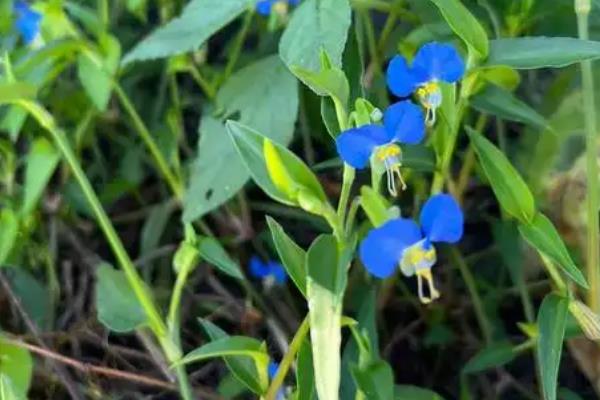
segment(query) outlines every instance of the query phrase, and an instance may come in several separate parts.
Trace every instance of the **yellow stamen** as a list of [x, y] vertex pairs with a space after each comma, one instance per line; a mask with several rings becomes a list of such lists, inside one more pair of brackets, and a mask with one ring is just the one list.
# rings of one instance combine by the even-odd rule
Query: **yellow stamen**
[[401, 155], [402, 153], [400, 147], [397, 145], [392, 144], [384, 146], [383, 146], [377, 149], [375, 153], [376, 158], [380, 161], [385, 162], [385, 160], [391, 157], [397, 157]]
[[288, 13], [288, 2], [284, 0], [282, 0], [274, 3], [272, 7], [272, 11], [277, 14], [281, 16], [286, 16]]
[[426, 109], [426, 117], [425, 119], [427, 126], [434, 126], [436, 119], [436, 109], [441, 105], [442, 99], [441, 93], [441, 89], [438, 83], [434, 81], [426, 83], [417, 89], [416, 94], [420, 101]]
[[[431, 269], [427, 268], [416, 272], [418, 283], [418, 293], [420, 301], [424, 304], [428, 304], [437, 299], [441, 296], [440, 292], [436, 289], [434, 283], [432, 274]], [[429, 292], [429, 297], [424, 295], [423, 291], [422, 282], [423, 279], [427, 280]]]

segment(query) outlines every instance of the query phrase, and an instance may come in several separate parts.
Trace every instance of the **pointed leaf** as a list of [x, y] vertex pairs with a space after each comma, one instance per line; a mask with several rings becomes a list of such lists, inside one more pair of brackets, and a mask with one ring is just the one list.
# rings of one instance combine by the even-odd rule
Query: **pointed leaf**
[[138, 60], [155, 59], [196, 50], [211, 36], [237, 17], [244, 11], [255, 4], [250, 0], [192, 0], [186, 6], [179, 17], [175, 18], [153, 32], [134, 47], [123, 59], [123, 65]]
[[392, 399], [394, 396], [394, 381], [393, 370], [387, 362], [380, 360], [363, 367], [356, 367], [352, 370], [358, 389], [362, 391], [367, 399], [382, 400]]
[[212, 237], [202, 237], [199, 241], [198, 248], [201, 258], [217, 267], [222, 272], [232, 277], [243, 281], [245, 278], [238, 263], [229, 256], [219, 241]]
[[567, 37], [523, 37], [518, 38], [491, 40], [490, 45], [490, 54], [486, 65], [506, 65], [517, 69], [556, 68], [563, 67], [583, 61], [596, 59], [600, 58], [600, 42], [584, 40]]
[[535, 202], [532, 194], [525, 182], [503, 153], [481, 134], [468, 127], [467, 131], [474, 146], [481, 165], [486, 174], [494, 192], [499, 202], [505, 211], [526, 224], [532, 221], [536, 211]]
[[27, 162], [25, 172], [24, 194], [21, 213], [25, 215], [29, 214], [35, 207], [51, 177], [57, 165], [61, 155], [56, 151], [52, 145], [47, 139], [41, 137], [34, 140], [27, 158]]
[[266, 216], [267, 221], [272, 237], [274, 243], [280, 259], [288, 274], [302, 294], [306, 297], [306, 252], [293, 241], [284, 231], [280, 224], [269, 216]]
[[568, 300], [555, 294], [549, 294], [543, 301], [540, 307], [537, 320], [539, 332], [538, 344], [536, 352], [541, 375], [542, 387], [545, 400], [556, 400], [557, 385], [558, 375], [567, 318]]
[[552, 223], [546, 216], [541, 213], [537, 213], [531, 224], [522, 224], [518, 227], [520, 232], [527, 242], [555, 263], [575, 282], [584, 288], [588, 287], [586, 279], [572, 259], [561, 237]]

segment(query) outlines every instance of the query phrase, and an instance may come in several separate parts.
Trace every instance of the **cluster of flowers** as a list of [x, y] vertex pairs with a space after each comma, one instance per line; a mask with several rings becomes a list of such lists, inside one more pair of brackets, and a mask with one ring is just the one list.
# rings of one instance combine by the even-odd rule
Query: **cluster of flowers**
[[[410, 67], [402, 56], [395, 56], [387, 69], [387, 82], [392, 93], [399, 97], [407, 97], [414, 93], [426, 111], [424, 115], [420, 107], [408, 100], [403, 100], [392, 105], [384, 112], [383, 125], [368, 124], [343, 132], [336, 140], [337, 149], [342, 159], [351, 166], [358, 169], [365, 168], [371, 161], [383, 163], [387, 172], [388, 191], [393, 195], [397, 194], [395, 182], [397, 174], [404, 189], [406, 186], [400, 174], [401, 161], [401, 151], [399, 144], [418, 144], [424, 139], [426, 127], [435, 123], [437, 109], [443, 103], [440, 82], [454, 83], [461, 79], [465, 71], [465, 65], [459, 54], [450, 44], [430, 43], [420, 47]], [[417, 275], [419, 299], [425, 304], [441, 296], [434, 284], [431, 270], [437, 259], [433, 242], [457, 243], [463, 235], [464, 217], [459, 205], [449, 194], [439, 194], [431, 197], [425, 204], [420, 215], [420, 227], [414, 220], [402, 218], [393, 219], [371, 230], [361, 244], [359, 252], [361, 260], [371, 274], [380, 278], [387, 278], [394, 273], [398, 265], [405, 276]], [[423, 279], [428, 283], [429, 295], [424, 294]]]
[[[435, 122], [437, 109], [442, 103], [441, 82], [454, 83], [460, 80], [465, 72], [465, 64], [455, 48], [448, 44], [428, 43], [419, 49], [411, 65], [401, 56], [394, 57], [390, 63], [387, 72], [387, 82], [392, 93], [399, 97], [407, 97], [414, 93], [426, 112], [410, 100], [403, 100], [391, 105], [383, 114], [383, 124], [367, 124], [342, 132], [336, 140], [337, 151], [345, 163], [356, 169], [366, 168], [370, 163], [380, 163], [386, 168], [388, 189], [392, 195], [396, 195], [396, 176], [400, 180], [403, 190], [406, 186], [400, 174], [402, 152], [399, 144], [413, 145], [422, 142], [425, 137], [426, 126], [432, 126]], [[435, 287], [431, 271], [437, 260], [434, 243], [456, 243], [463, 237], [464, 217], [459, 204], [449, 194], [438, 194], [431, 197], [422, 208], [418, 224], [411, 219], [401, 218], [392, 219], [370, 231], [360, 245], [359, 256], [369, 273], [378, 278], [389, 278], [399, 266], [404, 275], [417, 277], [419, 299], [424, 303], [429, 303], [441, 295]], [[256, 258], [251, 261], [250, 272], [256, 277], [281, 283], [285, 283], [285, 272], [281, 264], [273, 262], [263, 263]], [[423, 280], [427, 282], [429, 294], [425, 294]]]

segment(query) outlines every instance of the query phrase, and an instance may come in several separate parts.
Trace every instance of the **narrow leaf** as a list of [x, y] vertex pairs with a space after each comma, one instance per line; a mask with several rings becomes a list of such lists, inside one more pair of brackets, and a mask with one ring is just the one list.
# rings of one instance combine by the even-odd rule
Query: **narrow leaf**
[[34, 140], [30, 151], [27, 158], [27, 162], [25, 172], [24, 194], [21, 213], [25, 215], [30, 213], [35, 207], [54, 171], [60, 158], [60, 154], [56, 151], [52, 145], [47, 139], [41, 137]]
[[600, 58], [600, 42], [584, 40], [566, 37], [522, 37], [518, 38], [491, 40], [490, 45], [490, 53], [486, 65], [506, 65], [517, 69], [558, 68], [563, 67], [587, 60], [592, 60]]
[[268, 215], [266, 218], [272, 237], [274, 243], [280, 259], [288, 274], [302, 294], [306, 297], [306, 252], [293, 241], [284, 231], [280, 224]]
[[522, 224], [518, 227], [520, 232], [527, 242], [556, 264], [575, 282], [584, 288], [588, 287], [587, 281], [572, 259], [562, 239], [553, 224], [546, 216], [541, 213], [537, 213], [531, 224]]
[[198, 248], [201, 258], [217, 267], [222, 272], [234, 278], [241, 280], [245, 279], [238, 263], [233, 260], [227, 253], [219, 241], [211, 237], [202, 237], [199, 241]]
[[538, 315], [539, 340], [536, 352], [541, 375], [542, 387], [545, 400], [556, 400], [558, 374], [561, 356], [567, 318], [568, 300], [555, 294], [551, 294], [546, 296], [541, 305]]
[[498, 200], [505, 211], [526, 224], [532, 221], [536, 211], [535, 202], [532, 194], [525, 182], [503, 153], [482, 135], [467, 127], [467, 131], [474, 146], [481, 165], [486, 174], [494, 192]]

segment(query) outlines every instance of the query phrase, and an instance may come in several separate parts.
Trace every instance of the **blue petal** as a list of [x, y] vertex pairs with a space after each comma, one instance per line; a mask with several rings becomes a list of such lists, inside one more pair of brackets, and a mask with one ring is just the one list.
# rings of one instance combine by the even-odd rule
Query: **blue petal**
[[252, 276], [256, 278], [264, 278], [270, 275], [271, 271], [268, 264], [262, 262], [260, 258], [256, 256], [253, 256], [250, 261], [249, 267], [249, 271]]
[[257, 13], [261, 15], [266, 16], [270, 15], [274, 0], [261, 0], [256, 3], [256, 9]]
[[365, 168], [375, 147], [391, 142], [391, 136], [382, 126], [376, 125], [367, 125], [345, 131], [338, 136], [336, 140], [336, 146], [339, 154], [343, 161], [355, 168], [360, 169]]
[[395, 56], [388, 65], [387, 72], [387, 83], [390, 90], [393, 94], [399, 97], [405, 97], [410, 95], [418, 86], [421, 82], [417, 80], [403, 56]]
[[15, 22], [16, 27], [22, 36], [26, 44], [31, 43], [39, 33], [41, 18], [43, 17], [39, 13], [31, 9], [27, 3], [23, 1], [18, 1], [14, 3], [14, 10], [17, 15], [17, 18]]
[[425, 135], [425, 122], [423, 113], [420, 107], [407, 100], [396, 103], [387, 108], [384, 114], [384, 125], [389, 134], [393, 135], [393, 140], [405, 144], [417, 144], [421, 142]]
[[268, 375], [270, 379], [273, 379], [276, 374], [279, 367], [279, 364], [275, 362], [270, 362], [268, 366]]
[[433, 42], [424, 45], [420, 48], [416, 55], [412, 65], [412, 71], [416, 78], [422, 82], [436, 80], [444, 81], [452, 84], [462, 78], [465, 72], [465, 64], [458, 52], [452, 45]]
[[464, 217], [459, 205], [452, 196], [445, 194], [439, 194], [430, 198], [425, 204], [420, 215], [420, 220], [423, 231], [428, 239], [432, 242], [438, 242], [455, 243], [459, 241], [463, 235], [464, 223]]
[[300, 2], [302, 0], [288, 0], [288, 4], [291, 6], [297, 6]]
[[285, 268], [280, 263], [276, 262], [270, 262], [267, 264], [271, 275], [275, 278], [276, 283], [281, 284], [283, 284], [287, 282], [287, 276]]
[[383, 225], [370, 231], [367, 236], [361, 243], [359, 252], [361, 261], [369, 272], [373, 275], [379, 278], [386, 278], [392, 275], [398, 266], [404, 250], [422, 239], [422, 234], [417, 224], [412, 220], [399, 218], [387, 222]]

